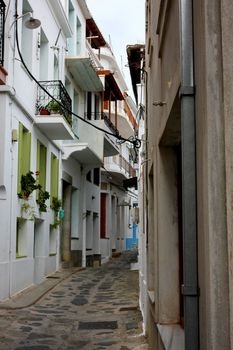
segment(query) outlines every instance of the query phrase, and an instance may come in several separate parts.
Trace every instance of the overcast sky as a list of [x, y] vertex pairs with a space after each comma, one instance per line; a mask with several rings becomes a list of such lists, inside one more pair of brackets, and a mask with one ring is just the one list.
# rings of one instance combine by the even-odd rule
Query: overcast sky
[[110, 36], [111, 46], [120, 68], [123, 68], [123, 73], [124, 73], [130, 94], [132, 96], [131, 82], [129, 76], [129, 69], [125, 66], [127, 63], [126, 45], [141, 44], [145, 43], [145, 0], [86, 0], [87, 4], [92, 15], [104, 37], [108, 43]]

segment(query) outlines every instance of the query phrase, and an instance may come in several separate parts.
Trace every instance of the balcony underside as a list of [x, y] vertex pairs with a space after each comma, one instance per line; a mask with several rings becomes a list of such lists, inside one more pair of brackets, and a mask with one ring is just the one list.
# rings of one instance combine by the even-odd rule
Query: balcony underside
[[78, 86], [84, 91], [103, 91], [104, 89], [103, 85], [100, 78], [97, 74], [95, 69], [92, 65], [91, 61], [89, 57], [78, 57], [74, 56], [76, 57], [66, 57], [66, 63], [68, 70], [69, 70]]
[[104, 157], [108, 157], [116, 155], [119, 153], [119, 149], [118, 147], [115, 143], [111, 138], [109, 135], [105, 134], [104, 141]]
[[63, 146], [63, 155], [61, 159], [66, 160], [70, 157], [71, 157], [79, 161], [81, 164], [88, 165], [95, 167], [100, 167], [103, 165], [103, 161], [97, 156], [95, 152], [92, 151], [89, 147], [87, 143], [71, 142], [73, 143], [68, 143], [64, 145]]
[[[119, 147], [116, 143], [116, 141], [115, 137], [107, 134], [105, 134], [104, 137], [104, 157], [108, 157], [116, 155], [119, 153]], [[92, 120], [91, 123], [113, 134], [115, 133], [115, 130], [113, 130], [108, 126], [104, 120]]]
[[70, 126], [66, 121], [63, 116], [59, 115], [48, 116], [44, 116], [40, 115], [35, 117], [35, 123], [40, 130], [49, 138], [47, 139], [56, 140], [71, 140], [75, 139], [75, 137], [72, 131]]
[[106, 175], [109, 180], [109, 176], [111, 177], [111, 181], [116, 184], [122, 186], [123, 186], [123, 181], [127, 179], [128, 179], [128, 175], [124, 172], [124, 170], [119, 167], [114, 167], [114, 169], [110, 167], [106, 167], [106, 164], [104, 169], [101, 169], [101, 172]]
[[[129, 138], [130, 136], [134, 135], [134, 132], [133, 127], [128, 118], [127, 115], [124, 115], [123, 112], [119, 112], [121, 113], [117, 113], [117, 128], [121, 136], [125, 138]], [[111, 119], [110, 119], [113, 123], [115, 120], [115, 114], [111, 113]], [[108, 110], [104, 110], [104, 112], [108, 117], [109, 119], [109, 112]]]

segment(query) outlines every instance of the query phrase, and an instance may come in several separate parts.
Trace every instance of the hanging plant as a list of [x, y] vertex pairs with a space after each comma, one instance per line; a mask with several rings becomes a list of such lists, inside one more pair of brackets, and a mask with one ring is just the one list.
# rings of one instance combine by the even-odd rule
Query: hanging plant
[[54, 210], [54, 224], [52, 225], [55, 229], [61, 222], [62, 221], [58, 218], [58, 214], [62, 206], [62, 202], [56, 197], [54, 197], [52, 198], [51, 209]]
[[48, 191], [46, 191], [42, 190], [41, 185], [38, 185], [39, 189], [38, 198], [36, 201], [39, 206], [39, 211], [42, 212], [47, 212], [47, 209], [46, 200], [50, 198], [50, 195]]
[[22, 175], [21, 178], [21, 191], [18, 193], [18, 197], [22, 199], [28, 200], [29, 198], [29, 197], [33, 191], [38, 189], [40, 185], [39, 186], [36, 182], [36, 180], [33, 176], [33, 172], [31, 171], [29, 171], [26, 175]]

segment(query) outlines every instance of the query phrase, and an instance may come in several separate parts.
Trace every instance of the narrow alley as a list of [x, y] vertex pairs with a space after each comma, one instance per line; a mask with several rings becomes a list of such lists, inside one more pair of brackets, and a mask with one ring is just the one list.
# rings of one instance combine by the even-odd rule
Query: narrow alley
[[147, 349], [146, 341], [142, 334], [142, 323], [141, 316], [138, 306], [138, 271], [129, 268], [137, 259], [137, 251], [128, 251], [97, 268], [90, 268], [74, 273], [60, 283], [33, 305], [27, 308], [11, 310], [7, 309], [0, 309], [0, 350], [40, 350], [65, 349], [86, 350], [109, 349], [114, 350]]

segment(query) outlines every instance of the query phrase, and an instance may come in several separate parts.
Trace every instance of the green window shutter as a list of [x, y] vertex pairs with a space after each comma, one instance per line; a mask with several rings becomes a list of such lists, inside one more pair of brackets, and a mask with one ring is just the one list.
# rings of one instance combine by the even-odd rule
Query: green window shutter
[[24, 124], [19, 123], [19, 129], [18, 150], [18, 172], [17, 187], [18, 193], [21, 192], [21, 179], [22, 175], [26, 175], [30, 170], [31, 147], [31, 133], [22, 125]]
[[[47, 151], [46, 147], [43, 144], [42, 145], [38, 139], [37, 144], [37, 167], [36, 169], [38, 173], [37, 179], [39, 180], [36, 182], [42, 186], [42, 190], [45, 191], [46, 189], [46, 167], [47, 155]], [[37, 192], [37, 198], [38, 200], [39, 191], [38, 189]]]
[[[40, 147], [41, 145], [38, 139], [37, 142], [37, 156], [36, 167], [36, 171], [39, 173], [39, 177], [37, 176], [36, 175], [37, 184], [40, 183], [40, 175], [39, 171], [40, 173]], [[36, 193], [36, 198], [38, 201], [39, 195], [39, 191], [37, 188]]]
[[46, 190], [46, 166], [47, 150], [45, 146], [41, 145], [40, 146], [40, 170], [39, 168], [40, 173], [39, 177], [41, 186], [44, 191]]
[[18, 145], [18, 175], [17, 184], [17, 188], [18, 194], [21, 190], [21, 180], [22, 172], [23, 158], [23, 154], [22, 149], [23, 149], [22, 145], [23, 141], [23, 126], [20, 122], [19, 124], [19, 128]]
[[51, 154], [51, 165], [50, 190], [51, 197], [50, 198], [50, 202], [52, 205], [52, 201], [53, 197], [59, 198], [58, 197], [58, 191], [59, 173], [59, 161], [54, 154]]
[[31, 133], [27, 131], [24, 131], [23, 136], [24, 140], [23, 145], [23, 154], [24, 164], [23, 171], [23, 175], [25, 175], [30, 171], [30, 167], [31, 151]]

